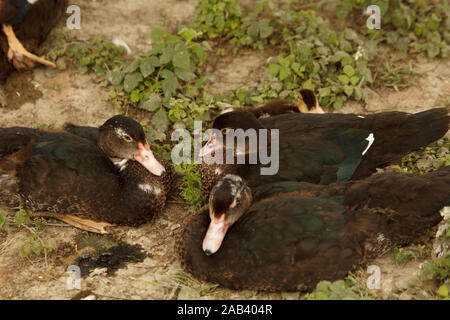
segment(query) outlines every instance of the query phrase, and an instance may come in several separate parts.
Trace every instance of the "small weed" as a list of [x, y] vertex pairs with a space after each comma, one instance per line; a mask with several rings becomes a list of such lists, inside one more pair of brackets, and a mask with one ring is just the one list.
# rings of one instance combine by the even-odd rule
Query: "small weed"
[[75, 60], [79, 73], [82, 74], [86, 73], [90, 70], [92, 70], [99, 76], [106, 76], [109, 71], [119, 66], [124, 62], [119, 58], [125, 55], [126, 51], [122, 46], [117, 46], [107, 39], [103, 38], [94, 38], [86, 44], [82, 43], [72, 43], [67, 46], [65, 53], [67, 56]]
[[236, 30], [242, 23], [242, 13], [237, 0], [200, 0], [195, 11], [195, 22], [198, 29], [212, 39], [225, 36]]
[[[48, 47], [46, 46], [40, 49], [40, 55], [44, 54], [52, 61], [57, 62], [57, 67], [60, 58], [66, 57], [72, 60], [75, 64], [80, 74], [84, 74], [91, 70], [95, 72], [99, 76], [105, 77], [109, 71], [115, 68], [123, 63], [121, 59], [126, 53], [126, 49], [121, 46], [116, 45], [106, 38], [94, 38], [87, 41], [81, 41], [71, 38], [67, 29], [64, 29], [56, 34]], [[62, 65], [65, 66], [64, 62]]]
[[424, 245], [416, 245], [418, 246], [398, 247], [394, 247], [393, 252], [394, 250], [394, 259], [397, 265], [401, 265], [404, 264], [409, 261], [414, 260], [422, 260], [428, 257], [429, 247], [430, 246]]
[[393, 171], [409, 173], [415, 173], [422, 174], [433, 171], [439, 168], [450, 165], [450, 141], [446, 136], [428, 146], [422, 148], [416, 152], [410, 153], [401, 159], [400, 164], [388, 166], [384, 169], [377, 169], [378, 172], [389, 171]]
[[46, 224], [46, 220], [42, 218], [32, 219], [31, 220], [26, 211], [21, 208], [16, 208], [19, 209], [15, 212], [14, 217], [9, 216], [6, 212], [0, 210], [0, 229], [4, 228], [5, 224], [8, 223], [15, 224], [17, 227], [26, 229], [30, 234], [27, 238], [23, 239], [23, 243], [19, 249], [19, 253], [22, 258], [29, 256], [29, 254], [33, 253], [36, 255], [40, 255], [43, 251], [45, 256], [46, 261], [46, 265], [48, 268], [47, 257], [47, 250], [52, 250], [51, 246], [46, 242], [42, 240], [39, 236]]
[[347, 283], [343, 280], [339, 280], [334, 282], [326, 281], [321, 281], [317, 284], [316, 289], [312, 292], [304, 296], [304, 300], [371, 300], [369, 296], [353, 289], [352, 286]]
[[185, 201], [190, 205], [188, 212], [190, 213], [194, 212], [199, 209], [205, 200], [203, 193], [201, 189], [201, 181], [200, 174], [198, 171], [198, 164], [179, 164], [175, 165], [176, 171], [181, 171], [184, 175], [182, 183], [180, 187], [180, 194]]
[[378, 0], [374, 1], [364, 0], [338, 0], [336, 8], [336, 16], [344, 21], [352, 11], [358, 14], [369, 6], [375, 4], [379, 6], [382, 19], [382, 25], [381, 29], [366, 30], [367, 35], [378, 42], [384, 42], [398, 50], [403, 52], [416, 53], [424, 53], [429, 58], [439, 57], [450, 57], [450, 5], [444, 1], [432, 0], [409, 1], [393, 0]]

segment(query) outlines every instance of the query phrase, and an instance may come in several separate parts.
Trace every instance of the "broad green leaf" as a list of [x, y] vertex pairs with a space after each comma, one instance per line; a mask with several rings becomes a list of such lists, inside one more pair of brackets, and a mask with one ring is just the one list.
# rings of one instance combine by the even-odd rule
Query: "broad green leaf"
[[352, 95], [354, 90], [353, 87], [349, 86], [345, 86], [344, 88], [344, 92], [349, 98]]
[[319, 97], [325, 97], [329, 95], [330, 93], [330, 88], [328, 87], [324, 87], [326, 88], [320, 88], [318, 91]]
[[165, 140], [166, 136], [164, 133], [156, 129], [151, 128], [148, 132], [149, 141], [152, 143], [153, 142], [157, 141], [161, 141], [161, 142]]
[[15, 215], [14, 219], [17, 226], [19, 226], [26, 222], [29, 222], [29, 218], [25, 210], [20, 210], [16, 212]]
[[164, 31], [162, 28], [154, 28], [151, 32], [150, 37], [152, 42], [159, 42], [163, 40], [165, 32]]
[[342, 107], [344, 100], [341, 96], [339, 97], [337, 97], [337, 98], [333, 104], [334, 109], [338, 110]]
[[270, 36], [273, 32], [273, 28], [270, 24], [269, 20], [265, 19], [261, 20], [259, 26], [260, 37], [263, 39], [264, 39]]
[[304, 89], [308, 89], [312, 91], [316, 90], [315, 89], [315, 86], [309, 78], [308, 80], [303, 83], [302, 86]]
[[165, 108], [160, 108], [153, 116], [151, 121], [152, 123], [155, 127], [157, 129], [160, 131], [165, 132], [168, 128], [170, 123], [166, 112], [164, 109]]
[[258, 36], [259, 28], [259, 24], [256, 22], [255, 22], [251, 24], [247, 30], [247, 34], [253, 38], [256, 38]]
[[345, 20], [347, 16], [352, 10], [353, 9], [352, 2], [350, 1], [339, 1], [336, 6], [335, 11], [336, 16], [341, 20]]
[[143, 77], [145, 78], [152, 74], [155, 70], [155, 66], [154, 64], [156, 57], [148, 57], [141, 61], [140, 66], [140, 70]]
[[350, 83], [353, 85], [355, 85], [359, 82], [360, 78], [357, 76], [352, 76], [350, 79]]
[[338, 79], [342, 84], [347, 85], [349, 83], [349, 79], [348, 76], [344, 75], [340, 75], [339, 74]]
[[188, 53], [189, 52], [183, 51], [179, 52], [176, 52], [173, 57], [173, 59], [172, 61], [174, 66], [183, 69], [190, 69], [190, 57]]
[[343, 70], [345, 74], [349, 77], [352, 77], [355, 73], [355, 71], [353, 67], [349, 65], [345, 65], [347, 66], [344, 66]]
[[143, 80], [142, 74], [139, 72], [133, 72], [135, 73], [128, 74], [125, 76], [124, 83], [124, 89], [126, 92], [130, 92], [137, 87], [139, 83]]
[[178, 86], [178, 82], [177, 78], [174, 73], [169, 70], [165, 69], [161, 74], [164, 79], [161, 83], [162, 83], [162, 88], [166, 97], [168, 97], [172, 96]]
[[291, 69], [287, 67], [282, 66], [280, 70], [280, 74], [279, 79], [282, 81], [291, 75]]
[[341, 64], [342, 66], [351, 65], [352, 63], [353, 62], [351, 57], [349, 56], [345, 57], [343, 57], [340, 62], [341, 62]]
[[268, 74], [276, 76], [279, 73], [280, 69], [280, 65], [275, 63], [271, 63], [273, 64], [270, 64], [267, 70]]
[[139, 59], [137, 59], [135, 60], [128, 65], [124, 70], [125, 73], [131, 73], [135, 71], [139, 68], [140, 63]]
[[112, 85], [116, 86], [120, 84], [123, 80], [125, 75], [125, 73], [121, 71], [112, 71], [110, 75], [111, 83]]
[[175, 68], [175, 73], [178, 78], [184, 81], [190, 81], [196, 78], [196, 75], [192, 72], [188, 70], [185, 69]]
[[169, 48], [164, 48], [160, 57], [160, 63], [162, 64], [166, 64], [172, 61], [174, 53], [173, 49]]
[[179, 30], [178, 34], [182, 37], [187, 41], [189, 42], [193, 40], [195, 38], [196, 34], [195, 30], [191, 28], [183, 27]]
[[150, 98], [139, 106], [139, 107], [146, 110], [153, 112], [157, 110], [162, 107], [162, 102], [161, 97], [157, 94], [152, 93], [149, 97]]
[[340, 61], [344, 58], [350, 58], [350, 56], [347, 52], [341, 51], [337, 51], [330, 59], [331, 62], [335, 63]]
[[192, 51], [197, 57], [200, 61], [200, 62], [204, 62], [206, 60], [206, 56], [207, 56], [204, 50], [201, 45], [197, 44], [199, 43], [194, 43], [191, 49]]

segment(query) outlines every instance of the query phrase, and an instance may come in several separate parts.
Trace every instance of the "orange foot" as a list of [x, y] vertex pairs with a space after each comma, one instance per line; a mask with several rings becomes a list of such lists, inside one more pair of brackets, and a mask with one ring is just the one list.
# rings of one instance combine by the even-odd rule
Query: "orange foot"
[[3, 24], [3, 31], [8, 39], [9, 49], [8, 54], [8, 58], [13, 64], [16, 69], [21, 70], [27, 70], [35, 67], [36, 63], [42, 64], [47, 66], [51, 68], [56, 68], [55, 64], [33, 54], [27, 51], [20, 42], [17, 38], [11, 25]]

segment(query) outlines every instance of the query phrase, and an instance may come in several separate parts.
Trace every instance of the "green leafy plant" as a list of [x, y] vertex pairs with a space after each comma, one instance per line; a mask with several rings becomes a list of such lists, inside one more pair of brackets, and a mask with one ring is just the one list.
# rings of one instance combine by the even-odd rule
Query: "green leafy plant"
[[237, 29], [242, 23], [242, 13], [237, 0], [200, 0], [196, 8], [195, 15], [195, 21], [197, 28], [211, 39], [218, 37], [223, 37]]
[[267, 6], [267, 2], [263, 0], [260, 0], [248, 7], [241, 24], [235, 31], [230, 41], [230, 43], [234, 45], [234, 51], [235, 53], [240, 46], [245, 46], [262, 50], [266, 44], [270, 43], [273, 44], [277, 43], [277, 38], [272, 36], [275, 30], [270, 12], [265, 15], [270, 17], [268, 18], [264, 16], [265, 11], [268, 11]]
[[339, 280], [334, 282], [326, 281], [321, 281], [317, 284], [316, 288], [312, 293], [306, 294], [304, 298], [307, 300], [366, 300], [370, 300], [370, 297], [366, 295], [363, 295], [359, 292], [355, 292], [350, 284], [347, 283], [343, 280]]
[[180, 186], [180, 194], [185, 201], [190, 205], [189, 212], [190, 213], [194, 212], [201, 207], [205, 200], [203, 193], [201, 189], [201, 179], [197, 164], [177, 164], [173, 166], [175, 166], [176, 170], [181, 172], [184, 174], [182, 182]]
[[43, 251], [45, 256], [47, 267], [47, 250], [52, 250], [51, 246], [46, 242], [42, 240], [39, 236], [43, 228], [46, 224], [45, 219], [41, 218], [31, 220], [26, 211], [21, 208], [18, 208], [13, 217], [9, 216], [6, 212], [0, 210], [0, 229], [5, 227], [6, 223], [10, 223], [16, 225], [17, 227], [26, 229], [30, 234], [27, 238], [23, 239], [23, 244], [19, 248], [19, 252], [20, 256], [24, 258], [28, 256], [29, 254], [33, 253], [36, 255], [40, 255]]
[[109, 71], [122, 64], [120, 57], [125, 55], [126, 51], [124, 47], [120, 46], [117, 46], [107, 39], [105, 38], [94, 38], [86, 44], [80, 43], [72, 43], [67, 46], [65, 53], [68, 57], [73, 58], [76, 62], [78, 72], [82, 74], [92, 70], [99, 76], [105, 76]]
[[241, 89], [234, 91], [233, 104], [244, 105], [255, 105], [272, 98], [294, 99], [298, 97], [298, 89], [305, 88], [317, 91], [320, 104], [325, 107], [330, 106], [338, 110], [347, 99], [362, 100], [364, 96], [364, 88], [373, 81], [371, 72], [367, 65], [374, 53], [366, 45], [352, 29], [346, 29], [341, 32], [335, 32], [329, 29], [321, 18], [312, 10], [302, 11], [282, 10], [277, 12], [278, 21], [277, 25], [282, 26], [282, 41], [287, 47], [282, 54], [270, 60], [267, 66], [267, 75], [259, 86], [245, 90]]
[[376, 171], [381, 172], [385, 170], [402, 172], [423, 174], [437, 169], [441, 167], [450, 165], [450, 141], [446, 136], [430, 145], [422, 148], [416, 152], [411, 153], [403, 157], [399, 164], [389, 166], [384, 169], [379, 169]]
[[296, 89], [305, 88], [318, 91], [319, 102], [323, 107], [332, 105], [335, 109], [339, 109], [348, 97], [360, 101], [363, 97], [363, 89], [366, 84], [372, 82], [372, 76], [367, 64], [369, 57], [364, 47], [364, 43], [353, 30], [347, 29], [339, 33], [330, 30], [324, 23], [322, 18], [313, 11], [301, 11], [296, 14], [296, 30], [285, 30], [284, 39], [289, 45], [288, 51], [269, 62], [267, 72], [269, 76], [274, 76], [280, 84], [279, 88], [282, 92], [281, 96], [295, 97]]
[[[336, 16], [344, 21], [350, 13], [361, 16], [360, 11], [371, 5], [379, 5], [381, 16], [381, 29], [366, 30], [366, 34], [371, 38], [388, 44], [400, 51], [414, 53], [424, 53], [430, 58], [439, 57], [449, 57], [450, 53], [450, 6], [446, 1], [430, 0], [409, 1], [393, 0], [339, 0], [336, 5]], [[365, 23], [359, 19], [359, 23]]]
[[394, 259], [397, 265], [401, 265], [411, 260], [421, 260], [425, 259], [428, 255], [428, 247], [425, 245], [416, 245], [418, 246], [398, 247], [394, 247]]
[[199, 33], [192, 29], [182, 27], [178, 35], [167, 34], [160, 28], [152, 29], [151, 38], [153, 45], [152, 49], [130, 63], [111, 72], [109, 79], [116, 91], [110, 96], [117, 101], [127, 100], [133, 106], [149, 111], [153, 113], [151, 125], [161, 133], [166, 132], [170, 124], [168, 111], [172, 108], [170, 99], [180, 94], [188, 96], [197, 96], [198, 90], [205, 84], [199, 76], [199, 68], [206, 60], [206, 51], [212, 50], [207, 42], [193, 42]]

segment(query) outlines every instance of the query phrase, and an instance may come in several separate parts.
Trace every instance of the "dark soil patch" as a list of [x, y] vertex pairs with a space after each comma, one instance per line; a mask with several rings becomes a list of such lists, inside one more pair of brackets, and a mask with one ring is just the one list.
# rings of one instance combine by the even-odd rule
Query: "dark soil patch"
[[42, 92], [36, 89], [32, 83], [32, 71], [28, 72], [15, 72], [10, 75], [3, 87], [5, 92], [6, 104], [4, 107], [8, 109], [17, 109], [24, 104], [28, 102], [34, 103], [38, 99], [42, 97]]

